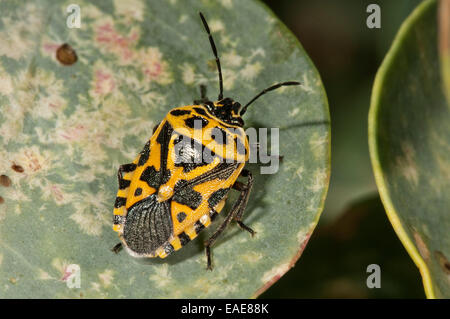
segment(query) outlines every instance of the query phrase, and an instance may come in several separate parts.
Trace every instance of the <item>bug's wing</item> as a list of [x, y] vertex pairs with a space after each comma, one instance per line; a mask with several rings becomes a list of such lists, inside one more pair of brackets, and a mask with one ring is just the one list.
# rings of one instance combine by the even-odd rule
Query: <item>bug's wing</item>
[[169, 150], [169, 145], [173, 130], [168, 121], [163, 121], [134, 162], [136, 167], [129, 186], [124, 209], [125, 213], [119, 235], [131, 255], [153, 257], [158, 254], [158, 250], [173, 236], [173, 228], [172, 217], [170, 211], [170, 202], [158, 199], [158, 191], [161, 185], [167, 182], [171, 174], [167, 166], [167, 161]]
[[196, 177], [189, 180], [180, 180], [175, 184], [174, 193], [171, 203], [171, 212], [174, 228], [174, 234], [177, 235], [187, 229], [192, 228], [194, 229], [188, 232], [192, 240], [194, 234], [198, 233], [202, 226], [198, 224], [198, 220], [202, 220], [203, 226], [208, 227], [211, 218], [221, 211], [223, 205], [218, 204], [225, 198], [234, 182], [237, 179], [244, 164], [240, 163], [218, 163], [209, 170]]
[[162, 246], [172, 236], [173, 228], [169, 205], [167, 202], [157, 202], [155, 193], [132, 206], [128, 211], [125, 225], [123, 235], [129, 249], [137, 255], [149, 255], [154, 254], [155, 250]]
[[179, 249], [195, 238], [203, 229], [209, 226], [211, 222], [217, 215], [223, 207], [228, 193], [232, 185], [239, 175], [244, 164], [242, 163], [214, 163], [212, 168], [197, 176], [191, 179], [181, 179], [176, 183], [174, 193], [170, 201], [170, 206], [173, 229], [173, 236], [169, 243], [170, 250], [162, 252], [159, 256], [163, 258], [168, 255], [171, 251]]
[[127, 209], [139, 202], [154, 194], [159, 190], [160, 186], [166, 182], [170, 176], [170, 172], [167, 168], [167, 160], [169, 149], [169, 145], [173, 130], [169, 123], [164, 120], [159, 126], [136, 160], [137, 167], [131, 181], [131, 184], [129, 188], [129, 193], [126, 204]]

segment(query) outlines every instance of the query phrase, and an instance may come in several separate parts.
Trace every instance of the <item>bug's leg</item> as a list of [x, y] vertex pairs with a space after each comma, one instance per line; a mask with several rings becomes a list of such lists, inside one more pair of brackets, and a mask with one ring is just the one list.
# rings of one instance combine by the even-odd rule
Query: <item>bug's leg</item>
[[241, 191], [242, 199], [240, 203], [239, 208], [234, 218], [241, 229], [248, 231], [253, 237], [256, 232], [254, 230], [244, 224], [241, 220], [249, 199], [249, 196], [254, 182], [252, 174], [249, 170], [244, 169], [241, 173], [241, 176], [247, 177], [247, 183], [245, 184], [239, 182], [235, 182], [233, 186], [234, 189]]
[[212, 271], [211, 252], [211, 247], [233, 219], [237, 221], [238, 225], [243, 229], [250, 232], [253, 236], [255, 233], [252, 229], [241, 222], [241, 219], [249, 198], [249, 196], [253, 183], [253, 179], [251, 173], [247, 170], [243, 170], [241, 174], [248, 178], [247, 184], [236, 182], [232, 187], [240, 191], [239, 197], [228, 214], [225, 219], [222, 223], [216, 230], [212, 236], [205, 242], [205, 250], [207, 258], [207, 269]]
[[117, 254], [122, 248], [123, 248], [122, 243], [119, 243], [115, 245], [111, 250], [112, 251]]
[[160, 121], [159, 123], [155, 125], [153, 129], [152, 134], [155, 133], [155, 132], [158, 128], [160, 124]]
[[240, 203], [242, 195], [242, 192], [241, 195], [238, 199], [234, 204], [231, 210], [228, 214], [225, 219], [222, 223], [216, 230], [212, 236], [206, 241], [205, 242], [205, 251], [207, 258], [207, 269], [212, 271], [211, 253], [210, 249], [217, 239], [231, 222], [237, 213], [240, 207]]

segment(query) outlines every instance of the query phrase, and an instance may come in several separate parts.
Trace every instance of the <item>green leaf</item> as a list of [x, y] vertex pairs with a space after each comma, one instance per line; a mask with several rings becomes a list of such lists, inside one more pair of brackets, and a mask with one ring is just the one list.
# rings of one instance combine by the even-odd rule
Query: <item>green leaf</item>
[[446, 92], [447, 99], [450, 105], [450, 1], [440, 1], [439, 4], [439, 50], [441, 62], [441, 69], [443, 81], [444, 89], [445, 94]]
[[[12, 186], [0, 188], [3, 201], [0, 205], [0, 297], [92, 297], [141, 297], [150, 298], [201, 297], [208, 298], [255, 297], [265, 290], [294, 265], [304, 248], [319, 218], [329, 182], [329, 116], [326, 96], [318, 72], [296, 39], [267, 8], [254, 1], [104, 1], [77, 1], [81, 9], [81, 28], [69, 29], [66, 24], [68, 1], [56, 5], [54, 1], [0, 2], [0, 173], [11, 178]], [[264, 128], [280, 128], [280, 153], [284, 157], [277, 174], [262, 175], [258, 164], [247, 165], [255, 177], [255, 186], [243, 221], [258, 232], [253, 239], [233, 223], [213, 248], [214, 271], [207, 271], [203, 243], [221, 222], [217, 220], [193, 242], [165, 259], [135, 259], [123, 251], [116, 255], [109, 250], [119, 241], [112, 229], [112, 211], [117, 188], [117, 172], [119, 165], [133, 160], [150, 136], [154, 125], [173, 107], [189, 104], [199, 97], [199, 83], [208, 85], [208, 96], [213, 99], [218, 91], [217, 72], [207, 36], [198, 17], [198, 10], [205, 14], [215, 38], [223, 67], [225, 95], [245, 103], [265, 87], [280, 81], [299, 80], [303, 86], [285, 88], [269, 93], [250, 107], [244, 118], [247, 127]], [[82, 288], [67, 288], [72, 264], [80, 265]], [[68, 44], [58, 56], [69, 65], [62, 65], [56, 57], [56, 50], [64, 43]], [[234, 196], [224, 209], [224, 213], [230, 209]]]
[[397, 234], [421, 272], [427, 297], [450, 297], [449, 269], [450, 247], [450, 218], [448, 213], [450, 181], [449, 163], [450, 159], [450, 109], [445, 96], [441, 76], [438, 50], [437, 25], [437, 1], [423, 1], [403, 24], [391, 48], [378, 72], [374, 85], [369, 120], [369, 140], [371, 157], [377, 185], [388, 216]]

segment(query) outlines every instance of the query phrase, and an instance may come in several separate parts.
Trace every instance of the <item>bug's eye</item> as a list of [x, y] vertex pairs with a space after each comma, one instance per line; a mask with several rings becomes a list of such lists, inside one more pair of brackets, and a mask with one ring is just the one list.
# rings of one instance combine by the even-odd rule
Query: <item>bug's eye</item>
[[238, 114], [239, 114], [239, 111], [241, 107], [241, 104], [239, 102], [235, 102], [232, 107], [232, 109], [233, 113]]

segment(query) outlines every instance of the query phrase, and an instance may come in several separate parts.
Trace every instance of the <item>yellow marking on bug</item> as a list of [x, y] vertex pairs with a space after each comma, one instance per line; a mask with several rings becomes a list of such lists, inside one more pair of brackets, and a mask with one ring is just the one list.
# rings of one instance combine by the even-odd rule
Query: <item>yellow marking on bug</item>
[[215, 208], [214, 208], [217, 213], [220, 213], [225, 205], [227, 197], [227, 194], [216, 206]]
[[163, 202], [167, 200], [172, 197], [173, 193], [173, 187], [172, 187], [169, 185], [164, 185], [159, 188], [159, 189], [157, 197], [158, 202]]
[[174, 250], [178, 250], [182, 248], [181, 242], [178, 236], [174, 237], [170, 242], [171, 245], [173, 246]]
[[122, 231], [123, 227], [123, 225], [119, 224], [114, 224], [113, 226], [113, 230], [117, 232]]
[[192, 225], [190, 226], [186, 229], [185, 230], [186, 235], [188, 235], [191, 240], [192, 240], [197, 237], [197, 232], [196, 234], [195, 227]]
[[166, 258], [167, 256], [167, 252], [166, 254], [165, 250], [161, 247], [157, 249], [155, 253], [155, 255], [161, 258]]
[[122, 216], [125, 215], [125, 211], [123, 206], [119, 208], [115, 208], [113, 212], [115, 216], [116, 215]]
[[203, 215], [200, 219], [199, 221], [206, 227], [208, 227], [211, 223], [211, 221], [209, 215]]
[[122, 189], [117, 192], [117, 197], [127, 197], [128, 193], [128, 188], [126, 189]]

